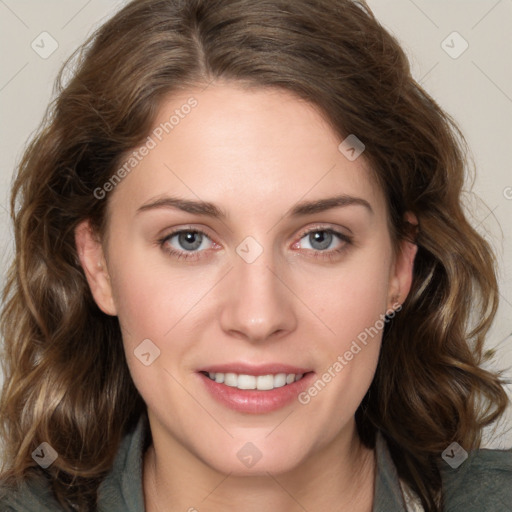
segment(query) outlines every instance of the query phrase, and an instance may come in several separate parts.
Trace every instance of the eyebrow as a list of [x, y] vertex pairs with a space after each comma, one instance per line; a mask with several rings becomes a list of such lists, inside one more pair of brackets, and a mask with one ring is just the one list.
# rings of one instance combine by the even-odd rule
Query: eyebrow
[[[213, 218], [226, 219], [227, 215], [224, 211], [214, 204], [206, 201], [196, 201], [167, 196], [150, 201], [138, 208], [137, 214], [146, 211], [157, 209], [163, 209], [167, 208], [176, 209], [189, 213], [207, 216]], [[336, 196], [317, 200], [300, 202], [294, 206], [287, 216], [296, 217], [310, 215], [328, 210], [334, 208], [352, 206], [362, 206], [372, 214], [374, 213], [370, 203], [364, 199], [343, 194]]]
[[336, 207], [357, 206], [362, 206], [367, 209], [370, 213], [374, 213], [370, 203], [364, 199], [343, 194], [336, 196], [308, 202], [302, 202], [297, 204], [292, 210], [290, 214], [292, 216], [310, 215], [316, 213], [325, 211]]

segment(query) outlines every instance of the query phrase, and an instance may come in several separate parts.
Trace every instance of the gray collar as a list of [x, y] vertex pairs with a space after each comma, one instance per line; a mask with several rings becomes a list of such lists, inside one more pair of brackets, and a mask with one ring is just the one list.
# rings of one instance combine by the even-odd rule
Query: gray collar
[[[99, 500], [99, 511], [112, 512], [139, 512], [144, 511], [142, 480], [143, 457], [146, 438], [149, 429], [146, 416], [144, 414], [139, 421], [134, 431], [123, 439], [120, 449], [112, 470], [103, 481], [100, 487]], [[386, 443], [381, 433], [377, 430], [376, 443], [376, 460], [377, 466], [375, 480], [375, 488], [373, 512], [407, 512], [397, 472]]]

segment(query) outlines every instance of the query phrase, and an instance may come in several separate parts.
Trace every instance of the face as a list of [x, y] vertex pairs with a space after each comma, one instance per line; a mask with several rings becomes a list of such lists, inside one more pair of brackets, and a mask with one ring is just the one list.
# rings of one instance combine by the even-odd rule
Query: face
[[[373, 378], [379, 354], [384, 315], [408, 294], [412, 269], [413, 249], [394, 252], [388, 228], [385, 198], [375, 184], [363, 155], [351, 162], [338, 148], [341, 141], [315, 108], [286, 92], [275, 90], [245, 90], [233, 84], [219, 83], [171, 97], [162, 106], [144, 150], [138, 151], [137, 163], [108, 196], [108, 237], [100, 257], [99, 248], [76, 237], [95, 299], [104, 312], [119, 316], [130, 374], [147, 405], [153, 431], [165, 436], [190, 455], [221, 472], [240, 474], [287, 471], [309, 461], [354, 427], [354, 415]], [[262, 457], [253, 467], [243, 462], [258, 452]]]

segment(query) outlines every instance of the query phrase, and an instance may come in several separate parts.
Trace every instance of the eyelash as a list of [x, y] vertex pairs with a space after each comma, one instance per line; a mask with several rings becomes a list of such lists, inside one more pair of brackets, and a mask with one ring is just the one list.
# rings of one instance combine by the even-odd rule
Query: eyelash
[[[340, 248], [325, 251], [310, 249], [306, 251], [312, 251], [315, 259], [319, 258], [325, 260], [335, 260], [337, 256], [346, 251], [353, 242], [352, 237], [330, 228], [324, 227], [315, 227], [301, 233], [299, 240], [312, 233], [320, 232], [332, 234], [344, 243]], [[195, 233], [203, 235], [211, 240], [207, 233], [197, 228], [189, 228], [176, 230], [157, 240], [158, 245], [168, 254], [178, 259], [191, 260], [198, 260], [198, 254], [205, 251], [177, 251], [166, 243], [175, 236], [184, 233]]]

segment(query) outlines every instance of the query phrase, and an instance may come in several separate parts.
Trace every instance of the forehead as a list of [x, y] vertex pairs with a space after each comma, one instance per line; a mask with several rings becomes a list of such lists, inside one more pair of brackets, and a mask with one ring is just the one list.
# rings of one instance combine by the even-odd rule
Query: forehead
[[185, 198], [206, 200], [220, 205], [228, 212], [235, 208], [237, 215], [260, 214], [264, 211], [281, 212], [301, 200], [328, 197], [338, 194], [356, 195], [370, 202], [375, 210], [385, 210], [385, 202], [363, 155], [352, 162], [338, 147], [342, 141], [315, 107], [286, 91], [275, 89], [245, 89], [233, 83], [210, 84], [205, 90], [193, 89], [170, 96], [163, 101], [147, 138], [141, 146], [128, 154], [123, 162], [128, 172], [110, 198], [110, 210], [121, 209], [128, 214], [149, 199], [166, 194]]

